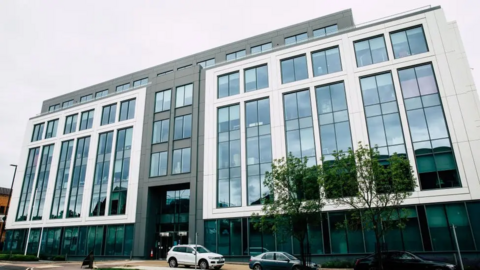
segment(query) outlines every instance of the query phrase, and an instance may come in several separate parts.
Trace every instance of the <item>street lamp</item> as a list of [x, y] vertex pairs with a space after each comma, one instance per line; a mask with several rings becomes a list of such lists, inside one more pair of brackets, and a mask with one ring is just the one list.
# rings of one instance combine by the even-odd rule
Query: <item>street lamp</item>
[[9, 165], [15, 168], [14, 171], [11, 187], [8, 200], [6, 207], [6, 209], [4, 217], [4, 223], [2, 227], [1, 228], [0, 236], [0, 240], [3, 244], [3, 234], [6, 223], [7, 216], [9, 211], [9, 207], [10, 201], [12, 194], [15, 177], [17, 168], [17, 165], [13, 164], [11, 164]]

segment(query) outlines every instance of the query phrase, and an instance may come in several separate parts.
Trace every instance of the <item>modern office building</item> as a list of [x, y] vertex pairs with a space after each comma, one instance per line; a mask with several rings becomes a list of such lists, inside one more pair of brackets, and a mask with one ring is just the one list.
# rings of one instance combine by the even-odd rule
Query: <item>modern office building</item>
[[[447, 22], [441, 7], [431, 7], [409, 12], [361, 25], [354, 25], [351, 10], [346, 10], [202, 52], [44, 101], [41, 113], [29, 120], [20, 159], [7, 226], [5, 250], [30, 254], [82, 256], [93, 250], [97, 257], [146, 257], [165, 258], [167, 249], [176, 244], [198, 242], [232, 260], [243, 260], [262, 250], [279, 250], [299, 254], [298, 243], [290, 237], [281, 237], [256, 230], [249, 216], [261, 210], [262, 197], [269, 195], [262, 182], [273, 160], [292, 152], [295, 156], [306, 157], [312, 165], [331, 158], [334, 151], [356, 148], [358, 142], [378, 146], [382, 155], [403, 154], [410, 160], [419, 185], [405, 204], [411, 213], [405, 228], [390, 232], [385, 238], [389, 249], [404, 249], [428, 254], [453, 253], [454, 247], [451, 225], [456, 225], [461, 250], [469, 254], [478, 254], [480, 247], [480, 152], [480, 104], [456, 22]], [[311, 250], [314, 256], [356, 256], [374, 251], [374, 239], [372, 231], [339, 229], [335, 224], [347, 218], [345, 210], [326, 205], [321, 226], [310, 227]]]

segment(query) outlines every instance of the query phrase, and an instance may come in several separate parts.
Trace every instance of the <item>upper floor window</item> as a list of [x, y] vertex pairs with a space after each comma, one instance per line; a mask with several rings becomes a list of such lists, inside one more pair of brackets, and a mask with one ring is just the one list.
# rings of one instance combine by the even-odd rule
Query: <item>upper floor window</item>
[[165, 120], [156, 121], [153, 123], [153, 127], [152, 144], [167, 142], [168, 141], [169, 131], [169, 119], [165, 119]]
[[191, 114], [190, 114], [188, 115], [180, 116], [175, 118], [175, 127], [174, 138], [175, 140], [189, 138], [191, 137], [192, 116]]
[[188, 64], [190, 65], [187, 65], [177, 68], [177, 70], [182, 70], [188, 68], [192, 66], [192, 64]]
[[84, 130], [92, 128], [93, 123], [94, 111], [95, 110], [91, 110], [83, 112], [82, 111], [80, 125], [79, 130]]
[[306, 55], [298, 56], [293, 58], [281, 60], [282, 83], [287, 83], [305, 79], [309, 78], [308, 77], [307, 66]]
[[357, 41], [354, 44], [356, 57], [357, 67], [361, 67], [386, 61], [388, 61], [388, 57], [385, 44], [384, 35], [376, 37], [370, 38], [365, 40]]
[[66, 108], [72, 106], [73, 104], [73, 100], [68, 100], [70, 101], [63, 102], [62, 107], [62, 108]]
[[253, 91], [256, 90], [266, 88], [269, 86], [268, 77], [268, 70], [267, 65], [263, 65], [263, 66], [256, 67], [248, 69], [245, 70], [245, 92]]
[[148, 77], [146, 78], [140, 79], [133, 82], [133, 87], [137, 87], [139, 86], [146, 85], [148, 82]]
[[33, 133], [32, 134], [32, 138], [31, 140], [32, 142], [41, 140], [43, 136], [44, 124], [45, 123], [42, 123], [34, 125]]
[[242, 58], [246, 56], [246, 50], [239, 50], [241, 51], [234, 52], [226, 55], [226, 61], [230, 61]]
[[190, 172], [190, 163], [191, 149], [189, 148], [184, 148], [182, 149], [177, 149], [173, 151], [172, 166], [172, 174], [175, 174], [186, 173]]
[[312, 60], [313, 70], [314, 76], [318, 76], [336, 72], [341, 71], [342, 67], [340, 58], [339, 47], [328, 49], [312, 53]]
[[196, 64], [202, 66], [204, 68], [209, 67], [215, 65], [215, 58], [213, 58], [211, 59], [199, 62]]
[[218, 77], [218, 98], [221, 98], [234, 95], [239, 94], [239, 72], [234, 72], [236, 73], [232, 73], [224, 75]]
[[77, 119], [77, 114], [72, 115], [66, 117], [66, 118], [64, 130], [64, 134], [67, 134], [72, 133], [76, 131]]
[[187, 84], [189, 85], [180, 86], [176, 88], [176, 108], [182, 107], [185, 106], [192, 105], [193, 97], [193, 84]]
[[98, 98], [103, 97], [108, 95], [108, 89], [101, 91], [95, 93], [95, 98]]
[[169, 71], [162, 72], [157, 74], [157, 77], [160, 76], [166, 75], [170, 73], [173, 73], [173, 70], [167, 70]]
[[134, 119], [135, 109], [136, 100], [134, 99], [131, 100], [129, 100], [121, 102], [120, 113], [119, 117], [119, 121], [127, 120], [130, 119]]
[[252, 47], [251, 48], [251, 54], [262, 53], [260, 52], [270, 51], [272, 48], [272, 42], [268, 43]]
[[285, 45], [287, 45], [299, 43], [308, 39], [308, 37], [307, 33], [302, 33], [297, 35], [296, 35], [285, 38]]
[[422, 26], [406, 29], [395, 32], [390, 35], [393, 47], [394, 54], [396, 59], [412, 55], [428, 52], [426, 41]]
[[171, 90], [164, 90], [166, 91], [157, 92], [155, 95], [155, 113], [165, 111], [170, 110], [171, 98]]
[[115, 122], [116, 110], [117, 104], [112, 104], [103, 107], [102, 114], [101, 125], [103, 125], [110, 124]]
[[59, 109], [60, 109], [60, 104], [57, 104], [53, 105], [49, 106], [49, 107], [48, 111], [51, 112], [55, 111]]
[[92, 100], [93, 98], [93, 94], [89, 94], [89, 95], [82, 96], [80, 99], [81, 104], [82, 102], [86, 102]]
[[46, 139], [55, 137], [56, 136], [58, 124], [59, 120], [57, 119], [53, 120], [52, 120], [47, 123], [47, 128], [45, 137]]
[[160, 152], [156, 153], [152, 153], [151, 157], [150, 176], [150, 177], [163, 176], [167, 175], [167, 165], [168, 159], [167, 152]]
[[313, 36], [316, 37], [322, 37], [328, 35], [333, 34], [338, 32], [338, 28], [337, 25], [332, 25], [330, 26], [314, 30], [313, 32]]
[[130, 83], [125, 83], [127, 84], [120, 85], [116, 87], [116, 92], [121, 92], [129, 89], [130, 87]]

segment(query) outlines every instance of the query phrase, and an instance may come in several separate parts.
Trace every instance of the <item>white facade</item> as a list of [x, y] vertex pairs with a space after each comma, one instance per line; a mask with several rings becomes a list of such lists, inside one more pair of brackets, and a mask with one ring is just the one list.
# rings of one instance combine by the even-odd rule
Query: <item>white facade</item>
[[[310, 93], [317, 164], [321, 159], [321, 146], [315, 92], [315, 87], [335, 82], [343, 81], [345, 86], [353, 148], [360, 142], [367, 145], [369, 141], [360, 86], [360, 77], [390, 71], [393, 79], [408, 157], [416, 174], [415, 158], [397, 70], [402, 68], [428, 63], [432, 64], [443, 105], [447, 125], [452, 143], [462, 187], [458, 188], [430, 190], [421, 191], [419, 186], [405, 204], [413, 204], [480, 199], [480, 153], [475, 149], [480, 149], [480, 103], [456, 23], [446, 21], [443, 11], [439, 9], [432, 11], [371, 26], [299, 45], [249, 57], [243, 60], [211, 68], [206, 70], [205, 117], [205, 136], [204, 159], [213, 162], [205, 162], [204, 175], [203, 219], [213, 219], [247, 217], [260, 210], [261, 206], [247, 206], [246, 142], [245, 129], [245, 102], [268, 97], [270, 101], [272, 152], [273, 160], [286, 156], [285, 130], [283, 111], [283, 94], [308, 89]], [[240, 104], [241, 161], [242, 207], [217, 208], [217, 112], [219, 107]], [[391, 32], [422, 24], [429, 52], [397, 59], [394, 58], [390, 36]], [[389, 61], [357, 68], [353, 41], [384, 34]], [[335, 46], [339, 47], [342, 67], [342, 71], [316, 77], [312, 74], [312, 62], [311, 53]], [[281, 82], [280, 60], [306, 53], [309, 77], [307, 79], [285, 84]], [[268, 64], [269, 87], [251, 92], [244, 92], [244, 69], [263, 64]], [[217, 99], [217, 77], [235, 71], [239, 71], [240, 94]], [[334, 210], [333, 205], [327, 205], [324, 210]]]

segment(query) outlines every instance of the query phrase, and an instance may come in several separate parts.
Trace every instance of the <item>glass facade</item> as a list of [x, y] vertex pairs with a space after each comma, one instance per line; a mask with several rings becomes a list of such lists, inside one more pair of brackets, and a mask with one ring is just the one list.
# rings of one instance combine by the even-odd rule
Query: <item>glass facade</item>
[[97, 151], [95, 170], [93, 185], [92, 197], [90, 207], [89, 216], [104, 216], [105, 214], [106, 203], [108, 186], [109, 172], [111, 161], [112, 148], [113, 140], [113, 131], [108, 132], [99, 134], [99, 139]]
[[86, 173], [90, 142], [90, 137], [86, 137], [77, 139], [76, 150], [74, 158], [74, 162], [70, 190], [68, 206], [67, 218], [75, 218], [80, 217], [81, 213], [82, 204]]
[[308, 78], [307, 63], [305, 54], [302, 56], [298, 56], [293, 58], [282, 60], [281, 61], [282, 82], [283, 84], [296, 81], [302, 80]]
[[180, 86], [176, 88], [176, 108], [182, 107], [185, 106], [192, 105], [193, 97], [193, 84], [187, 84], [189, 85]]
[[217, 115], [217, 130], [218, 134], [217, 155], [217, 207], [220, 208], [241, 206], [241, 159], [240, 136], [240, 105], [233, 105], [228, 107], [219, 108]]
[[168, 153], [166, 152], [160, 152], [156, 153], [152, 153], [151, 158], [150, 173], [150, 177], [163, 176], [167, 175], [168, 157]]
[[236, 73], [232, 73], [224, 75], [218, 77], [218, 98], [222, 98], [225, 97], [239, 94], [239, 86], [240, 88], [239, 79], [239, 72], [234, 72]]
[[172, 166], [172, 174], [174, 174], [189, 173], [191, 168], [190, 169], [191, 155], [191, 148], [184, 148], [182, 149], [176, 149], [173, 151]]
[[73, 150], [74, 140], [70, 140], [62, 142], [57, 174], [56, 179], [51, 212], [50, 219], [56, 219], [63, 218], [65, 202], [66, 195], [70, 172], [71, 161]]
[[283, 95], [284, 107], [284, 113], [286, 136], [287, 154], [290, 153], [294, 156], [300, 158], [308, 157], [308, 166], [316, 165], [316, 156], [314, 139], [312, 114], [310, 96], [310, 91], [307, 90]]
[[117, 138], [115, 151], [115, 155], [113, 177], [111, 192], [110, 205], [110, 215], [121, 215], [125, 214], [126, 206], [128, 183], [129, 179], [132, 136], [133, 128], [125, 128], [117, 131]]
[[47, 190], [48, 181], [50, 173], [50, 168], [52, 160], [54, 145], [43, 146], [42, 151], [40, 165], [37, 178], [35, 190], [33, 196], [33, 200], [32, 209], [30, 213], [30, 220], [41, 220], [43, 216], [43, 212], [44, 206]]
[[179, 116], [175, 118], [174, 136], [174, 140], [184, 139], [189, 138], [191, 137], [192, 121], [192, 116], [190, 113], [189, 115]]
[[116, 92], [120, 92], [128, 90], [130, 88], [130, 84], [128, 83], [126, 84], [120, 85], [116, 87]]
[[170, 110], [171, 104], [171, 90], [163, 90], [165, 91], [157, 92], [155, 95], [155, 113], [165, 111]]
[[332, 25], [330, 26], [314, 30], [313, 32], [313, 36], [316, 37], [322, 37], [328, 35], [333, 34], [338, 32], [338, 26], [336, 25]]
[[148, 84], [148, 78], [142, 78], [144, 79], [140, 79], [133, 82], [133, 87], [137, 87]]
[[18, 206], [16, 221], [27, 221], [28, 209], [32, 193], [35, 176], [38, 162], [39, 153], [40, 148], [38, 147], [29, 149], [29, 152], [25, 168], [25, 172], [19, 201]]
[[40, 228], [36, 228], [38, 229], [30, 229], [29, 235], [28, 237], [28, 241], [26, 253], [28, 255], [32, 255], [37, 256], [39, 246], [40, 242], [40, 237], [42, 229]]
[[390, 35], [394, 53], [396, 59], [412, 55], [428, 52], [428, 48], [422, 26], [412, 28], [395, 32]]
[[42, 123], [34, 125], [33, 133], [32, 134], [32, 138], [31, 140], [32, 142], [42, 140], [43, 137], [44, 123]]
[[260, 89], [267, 88], [268, 88], [269, 84], [268, 79], [268, 69], [267, 65], [263, 65], [263, 66], [256, 67], [248, 69], [247, 68], [244, 72], [245, 79], [244, 77], [245, 83], [245, 92], [248, 92]]
[[399, 70], [399, 77], [402, 90], [407, 117], [414, 150], [418, 174], [419, 174], [420, 186], [422, 190], [445, 188], [461, 187], [461, 183], [446, 123], [433, 69], [430, 64], [423, 65]]
[[334, 47], [336, 48], [332, 48], [312, 53], [312, 58], [313, 72], [314, 76], [319, 76], [336, 72], [342, 71], [341, 59], [340, 58], [339, 47]]
[[361, 67], [382, 62], [389, 61], [388, 56], [386, 48], [384, 36], [374, 37], [364, 40], [354, 42], [355, 52], [356, 57], [357, 67]]
[[5, 236], [5, 240], [3, 250], [5, 252], [10, 252], [13, 254], [23, 254], [25, 250], [26, 241], [27, 239], [28, 229], [20, 229], [16, 230], [10, 230], [6, 231]]
[[246, 50], [239, 50], [241, 51], [234, 52], [226, 55], [226, 61], [230, 61], [242, 58], [246, 56]]
[[88, 111], [82, 112], [81, 117], [79, 130], [84, 130], [92, 128], [93, 123], [94, 111], [95, 110], [90, 110]]
[[105, 125], [110, 124], [115, 122], [117, 104], [110, 104], [112, 105], [105, 106], [103, 107], [102, 114], [101, 125]]
[[47, 128], [45, 136], [45, 139], [56, 137], [57, 130], [58, 126], [59, 119], [55, 119], [47, 122]]
[[120, 108], [119, 121], [125, 121], [123, 120], [133, 119], [135, 114], [135, 110], [136, 100], [134, 99], [130, 100], [129, 100], [121, 102]]
[[270, 197], [270, 191], [264, 184], [265, 172], [271, 170], [272, 154], [271, 129], [270, 122], [270, 111], [269, 98], [247, 102], [245, 105], [246, 146], [247, 166], [247, 178], [248, 192], [247, 197], [248, 205], [254, 205], [261, 204], [262, 200]]
[[308, 37], [307, 33], [303, 33], [285, 38], [285, 45], [289, 45], [294, 44], [305, 41], [309, 38]]
[[165, 120], [156, 121], [153, 123], [153, 127], [152, 144], [159, 143], [167, 142], [168, 141], [169, 131], [169, 119], [165, 119]]
[[76, 131], [77, 123], [77, 114], [75, 114], [73, 115], [67, 116], [65, 121], [64, 134], [67, 134], [72, 133]]
[[251, 54], [254, 54], [269, 51], [272, 49], [272, 43], [270, 42], [271, 43], [267, 43], [260, 45], [252, 47], [251, 48]]

